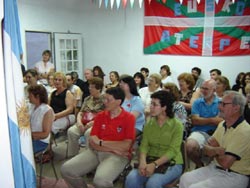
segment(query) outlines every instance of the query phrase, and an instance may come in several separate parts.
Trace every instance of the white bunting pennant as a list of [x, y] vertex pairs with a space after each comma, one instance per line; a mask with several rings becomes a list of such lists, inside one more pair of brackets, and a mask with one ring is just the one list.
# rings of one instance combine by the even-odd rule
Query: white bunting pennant
[[130, 0], [130, 5], [132, 9], [134, 5], [134, 0]]
[[114, 1], [115, 0], [110, 0], [111, 9], [113, 9]]
[[121, 8], [120, 7], [121, 0], [116, 0], [117, 9]]
[[139, 0], [139, 7], [142, 8], [142, 6], [143, 0]]

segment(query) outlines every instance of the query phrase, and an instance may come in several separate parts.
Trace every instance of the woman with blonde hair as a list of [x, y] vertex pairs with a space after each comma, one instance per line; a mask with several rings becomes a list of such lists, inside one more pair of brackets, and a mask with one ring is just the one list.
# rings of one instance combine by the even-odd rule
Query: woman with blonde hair
[[141, 97], [143, 103], [145, 107], [144, 114], [145, 112], [146, 118], [149, 114], [150, 110], [151, 94], [152, 94], [157, 91], [161, 90], [161, 76], [159, 74], [155, 73], [154, 73], [150, 75], [148, 81], [148, 86], [143, 88], [139, 89], [139, 93]]
[[49, 104], [53, 109], [55, 113], [55, 120], [53, 123], [52, 128], [52, 132], [55, 134], [59, 132], [60, 130], [64, 130], [70, 126], [71, 125], [75, 123], [75, 119], [74, 110], [75, 106], [74, 105], [74, 97], [71, 92], [67, 89], [66, 79], [65, 75], [61, 72], [56, 72], [54, 75], [54, 83], [56, 90], [52, 92], [50, 97], [49, 100]]
[[228, 78], [224, 76], [218, 76], [215, 78], [216, 84], [216, 92], [215, 90], [217, 97], [222, 98], [224, 93], [226, 90], [230, 90], [231, 89]]

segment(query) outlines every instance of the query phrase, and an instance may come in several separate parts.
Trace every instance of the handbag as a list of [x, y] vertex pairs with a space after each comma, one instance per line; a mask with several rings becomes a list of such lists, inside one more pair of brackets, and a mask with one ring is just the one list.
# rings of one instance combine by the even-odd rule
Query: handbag
[[96, 115], [96, 113], [88, 112], [83, 112], [81, 122], [85, 125], [89, 122], [93, 120], [94, 120], [94, 119]]
[[[167, 171], [168, 167], [173, 166], [175, 165], [175, 161], [173, 160], [171, 160], [167, 162], [159, 166], [157, 166], [159, 167], [155, 169], [154, 173], [159, 173], [163, 174]], [[146, 163], [148, 164], [153, 162], [157, 160], [159, 158], [157, 157], [147, 156], [146, 159]], [[139, 166], [138, 162], [137, 164], [136, 162], [134, 165], [134, 168], [138, 168]]]

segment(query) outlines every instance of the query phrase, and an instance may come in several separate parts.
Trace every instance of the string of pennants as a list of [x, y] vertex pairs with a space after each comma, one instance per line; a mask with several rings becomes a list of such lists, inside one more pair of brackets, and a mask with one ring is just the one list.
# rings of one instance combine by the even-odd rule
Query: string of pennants
[[[121, 7], [126, 8], [128, 5], [129, 4], [131, 8], [133, 8], [136, 2], [134, 1], [139, 1], [136, 3], [139, 3], [139, 6], [141, 9], [144, 1], [148, 1], [149, 3], [149, 5], [152, 0], [92, 0], [92, 3], [98, 3], [100, 9], [102, 7], [102, 3], [103, 4], [105, 8], [109, 8], [110, 7], [111, 9], [115, 8], [115, 4], [116, 4], [116, 8], [119, 9]], [[168, 1], [166, 0], [160, 0], [164, 3], [165, 3]], [[206, 1], [204, 0], [197, 0], [197, 1], [199, 5], [200, 1]], [[214, 1], [218, 4], [220, 0], [216, 0]], [[229, 0], [233, 3], [236, 1], [234, 0]], [[179, 0], [182, 5], [183, 0]]]

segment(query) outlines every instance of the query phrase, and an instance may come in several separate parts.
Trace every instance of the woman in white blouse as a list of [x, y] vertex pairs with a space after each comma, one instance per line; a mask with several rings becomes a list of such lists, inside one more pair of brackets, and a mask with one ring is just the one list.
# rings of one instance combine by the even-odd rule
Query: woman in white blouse
[[47, 50], [45, 50], [44, 52], [43, 50], [42, 57], [42, 61], [40, 61], [35, 64], [35, 68], [37, 71], [39, 75], [39, 80], [42, 84], [47, 85], [48, 85], [47, 79], [48, 75], [48, 73], [56, 71], [55, 70], [54, 64], [50, 62], [51, 55], [51, 51]]
[[50, 134], [52, 125], [54, 120], [54, 113], [52, 108], [47, 104], [48, 102], [48, 98], [46, 89], [41, 85], [36, 85], [34, 86], [30, 86], [28, 89], [30, 103], [32, 103], [33, 104], [31, 112], [30, 119], [32, 134], [33, 149], [34, 153], [36, 153], [43, 150], [48, 146], [50, 138]]

